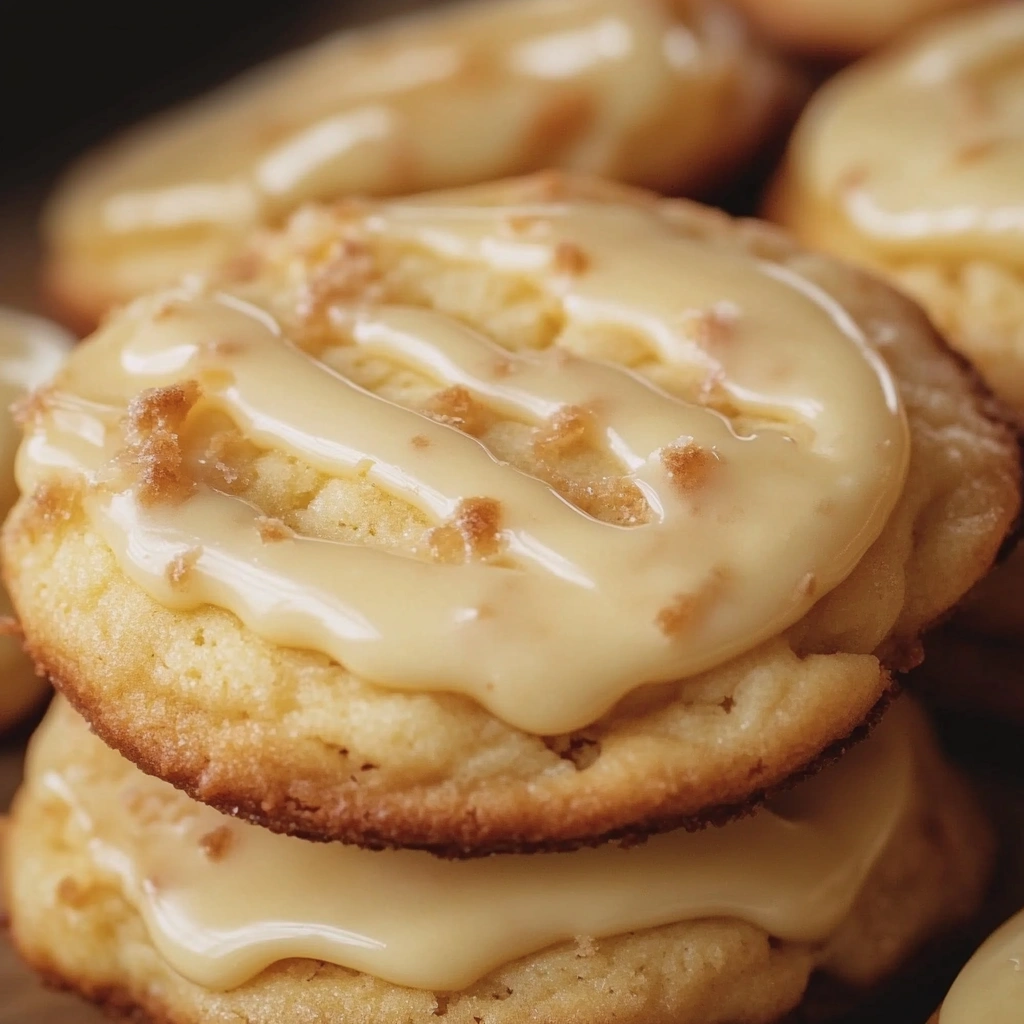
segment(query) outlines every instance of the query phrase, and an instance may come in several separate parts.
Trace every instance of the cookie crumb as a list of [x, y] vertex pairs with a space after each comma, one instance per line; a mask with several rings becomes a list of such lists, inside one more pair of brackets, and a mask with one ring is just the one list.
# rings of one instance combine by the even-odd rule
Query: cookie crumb
[[199, 842], [200, 847], [207, 858], [211, 861], [216, 863], [224, 859], [234, 842], [234, 834], [229, 826], [222, 825], [200, 837]]
[[194, 491], [195, 482], [187, 472], [180, 436], [187, 417], [202, 394], [198, 382], [190, 380], [178, 384], [145, 390], [129, 403], [126, 432], [128, 443], [119, 457], [121, 467], [136, 478], [139, 499], [142, 505], [184, 500]]
[[675, 596], [670, 602], [658, 612], [655, 620], [658, 627], [665, 636], [670, 637], [676, 636], [692, 623], [700, 604], [699, 595], [682, 593]]
[[187, 585], [190, 576], [202, 553], [200, 548], [192, 548], [175, 556], [168, 564], [165, 571], [166, 578], [173, 588], [180, 589]]
[[561, 241], [555, 246], [552, 263], [554, 270], [558, 273], [574, 276], [578, 276], [586, 272], [590, 263], [589, 258], [584, 250], [573, 242]]
[[501, 505], [497, 500], [489, 498], [466, 498], [458, 504], [454, 522], [463, 537], [470, 555], [477, 557], [485, 557], [495, 554], [499, 545], [502, 513]]
[[322, 317], [330, 305], [338, 302], [356, 300], [371, 301], [379, 297], [380, 272], [373, 253], [364, 241], [352, 238], [339, 240], [332, 248], [328, 257], [313, 269], [298, 304], [297, 312], [300, 319], [307, 322]]
[[278, 518], [266, 516], [258, 516], [255, 521], [256, 528], [263, 543], [270, 543], [283, 541], [294, 537], [294, 531]]
[[450, 522], [428, 531], [427, 540], [431, 553], [435, 560], [458, 565], [472, 559], [484, 559], [494, 556], [500, 550], [501, 506], [495, 499], [474, 497], [461, 500]]
[[715, 451], [701, 447], [691, 440], [681, 444], [671, 445], [662, 450], [661, 459], [672, 482], [684, 493], [690, 493], [705, 485], [714, 469], [722, 461]]
[[588, 446], [594, 430], [594, 417], [590, 412], [578, 406], [565, 406], [552, 416], [545, 427], [539, 428], [532, 440], [531, 445], [534, 456], [542, 459], [561, 458], [572, 452]]
[[485, 431], [490, 421], [490, 414], [484, 405], [476, 400], [463, 385], [454, 385], [436, 393], [429, 398], [422, 409], [426, 414], [437, 421], [456, 428], [472, 436], [478, 436]]

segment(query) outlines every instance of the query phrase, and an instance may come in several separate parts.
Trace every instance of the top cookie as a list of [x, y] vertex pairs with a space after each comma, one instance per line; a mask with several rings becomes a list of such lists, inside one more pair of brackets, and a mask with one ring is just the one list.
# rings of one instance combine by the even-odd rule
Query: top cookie
[[354, 195], [394, 195], [469, 184], [560, 165], [667, 191], [693, 192], [742, 167], [798, 94], [790, 74], [751, 41], [740, 17], [718, 0], [509, 0], [464, 6], [369, 31], [343, 33], [251, 73], [206, 98], [129, 134], [81, 162], [59, 188], [46, 217], [49, 287], [63, 316], [91, 328], [107, 306], [175, 282], [182, 272], [210, 269], [254, 226], [279, 224], [302, 202]]
[[52, 387], [31, 404], [19, 471], [25, 496], [5, 530], [5, 568], [31, 651], [111, 746], [204, 801], [299, 835], [464, 852], [576, 845], [720, 816], [811, 765], [867, 718], [889, 688], [888, 671], [917, 661], [919, 633], [985, 572], [1017, 508], [1017, 453], [1011, 438], [913, 306], [881, 285], [795, 247], [766, 227], [595, 181], [546, 176], [388, 204], [353, 204], [302, 212], [284, 233], [261, 239], [221, 277], [136, 302], [79, 349]]
[[952, 343], [974, 363], [990, 385], [1024, 423], [1024, 73], [1024, 3], [1008, 3], [945, 19], [888, 51], [842, 72], [817, 94], [800, 121], [769, 204], [769, 213], [805, 242], [878, 269], [921, 302]]
[[766, 37], [786, 49], [819, 58], [841, 58], [859, 55], [887, 43], [912, 26], [951, 9], [971, 5], [979, 0], [817, 0], [734, 0], [735, 5], [743, 11]]

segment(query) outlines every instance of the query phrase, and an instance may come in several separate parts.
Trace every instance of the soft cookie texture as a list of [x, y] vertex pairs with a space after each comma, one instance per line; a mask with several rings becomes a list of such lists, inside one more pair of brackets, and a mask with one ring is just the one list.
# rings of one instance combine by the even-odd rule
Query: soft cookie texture
[[769, 195], [767, 213], [808, 244], [862, 264], [883, 275], [920, 302], [951, 343], [975, 365], [992, 389], [1024, 423], [1024, 229], [1017, 214], [1024, 204], [1024, 110], [1024, 5], [1008, 2], [948, 17], [901, 40], [899, 44], [840, 73], [820, 90], [804, 112], [792, 138], [786, 160]]
[[839, 58], [855, 56], [888, 42], [912, 26], [951, 9], [969, 5], [980, 0], [869, 0], [858, 2], [847, 0], [735, 0], [736, 4], [765, 36], [783, 48], [817, 58]]
[[360, 32], [342, 33], [240, 78], [213, 94], [127, 134], [82, 161], [59, 186], [46, 216], [49, 287], [58, 311], [77, 326], [93, 327], [106, 307], [216, 264], [255, 226], [278, 224], [301, 203], [353, 195], [397, 195], [479, 182], [556, 166], [590, 172], [665, 191], [690, 194], [719, 184], [746, 163], [793, 109], [802, 89], [795, 77], [751, 38], [739, 14], [717, 0], [505, 0], [468, 5]]
[[[953, 346], [970, 360], [1019, 425], [1024, 424], [1024, 227], [1020, 214], [1024, 204], [1024, 5], [1009, 2], [951, 16], [910, 35], [897, 46], [840, 74], [818, 93], [801, 119], [767, 204], [767, 213], [807, 243], [869, 267], [918, 300]], [[1015, 687], [963, 684], [987, 677], [986, 664], [1005, 680], [998, 657], [993, 661], [983, 648], [990, 642], [1005, 645], [1018, 641], [1024, 624], [1024, 557], [1016, 554], [972, 595], [951, 637], [965, 655], [974, 643], [975, 672], [954, 671], [943, 682], [943, 690], [976, 707], [996, 708], [1019, 719], [1023, 696], [1010, 697]]]
[[23, 957], [52, 982], [76, 990], [121, 1017], [160, 1024], [230, 1024], [242, 1018], [252, 1024], [295, 1021], [373, 1024], [426, 1024], [440, 1015], [457, 1024], [518, 1024], [535, 1019], [560, 1024], [766, 1024], [780, 1020], [800, 1002], [811, 973], [818, 969], [858, 989], [877, 984], [925, 942], [971, 916], [983, 892], [993, 849], [991, 833], [964, 786], [929, 743], [922, 751], [924, 788], [893, 835], [847, 920], [822, 946], [777, 942], [755, 927], [730, 919], [700, 920], [597, 941], [583, 937], [505, 966], [459, 994], [409, 990], [321, 962], [293, 960], [270, 968], [245, 985], [228, 992], [207, 992], [166, 967], [117, 879], [90, 856], [85, 839], [67, 805], [47, 787], [46, 772], [70, 769], [103, 779], [129, 776], [137, 770], [103, 745], [70, 708], [58, 702], [32, 746], [26, 785], [17, 801], [7, 843], [4, 878], [14, 940]]
[[[125, 575], [84, 511], [81, 492], [51, 482], [24, 496], [4, 533], [5, 573], [34, 658], [106, 741], [140, 766], [203, 801], [282, 832], [373, 846], [415, 846], [455, 855], [501, 850], [563, 848], [723, 818], [833, 754], [888, 699], [892, 671], [909, 669], [921, 659], [919, 636], [986, 572], [1018, 507], [1017, 446], [961, 363], [950, 357], [917, 307], [883, 285], [822, 256], [807, 254], [769, 226], [732, 220], [702, 207], [588, 180], [543, 175], [439, 198], [471, 205], [586, 201], [636, 204], [710, 249], [759, 258], [799, 274], [840, 303], [891, 369], [907, 410], [913, 450], [902, 496], [879, 537], [850, 575], [792, 628], [721, 666], [680, 682], [638, 689], [597, 722], [568, 736], [541, 737], [512, 728], [462, 696], [382, 690], [318, 653], [274, 646], [216, 607], [176, 612], [153, 600]], [[536, 433], [509, 425], [410, 371], [363, 358], [330, 332], [331, 301], [365, 294], [432, 308], [469, 323], [511, 350], [557, 346], [580, 355], [633, 365], [666, 388], [688, 392], [663, 361], [639, 360], [629, 331], [560, 328], [561, 310], [509, 275], [385, 243], [360, 233], [371, 205], [306, 210], [283, 233], [262, 238], [222, 287], [275, 315], [285, 334], [364, 386], [401, 404], [432, 411], [585, 506], [592, 515], [619, 521], [635, 500], [591, 465], [532, 445]], [[328, 478], [296, 458], [257, 448], [221, 423], [199, 465], [285, 527], [312, 536], [416, 551], [431, 524], [363, 479]], [[104, 330], [147, 330], [168, 306], [168, 296], [140, 302]], [[102, 332], [77, 350], [73, 360], [99, 359], [107, 336]], [[32, 414], [46, 416], [45, 394]]]

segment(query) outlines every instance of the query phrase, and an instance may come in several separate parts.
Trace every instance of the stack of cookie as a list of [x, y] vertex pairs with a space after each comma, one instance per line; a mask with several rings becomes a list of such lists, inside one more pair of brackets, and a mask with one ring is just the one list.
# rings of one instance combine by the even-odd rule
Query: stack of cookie
[[[989, 572], [1016, 539], [1024, 397], [1024, 4], [941, 0], [502, 0], [326, 39], [118, 141], [71, 170], [46, 216], [48, 289], [60, 318], [94, 333], [18, 412], [26, 433], [16, 467], [22, 496], [3, 531], [4, 573], [32, 661], [61, 693], [35, 738], [4, 843], [3, 890], [15, 947], [42, 976], [130, 1020], [170, 1024], [612, 1024], [769, 1024], [834, 1016], [895, 979], [978, 917], [996, 850], [989, 824], [901, 684], [907, 672], [930, 697], [1023, 721], [1021, 555]], [[764, 208], [815, 255], [771, 227], [601, 179], [693, 196], [751, 174], [821, 69], [794, 72], [791, 56], [854, 57], [905, 31], [897, 42], [826, 81], [803, 114]], [[1021, 917], [989, 939], [948, 994], [941, 1024], [1019, 1024]], [[2, 318], [0, 375], [19, 388], [49, 374], [66, 342], [37, 321]], [[0, 730], [38, 691], [8, 686], [0, 695]], [[980, 8], [908, 30], [950, 7]], [[39, 361], [22, 339], [53, 337]]]
[[986, 824], [912, 703], [894, 699], [893, 674], [919, 661], [921, 631], [955, 604], [989, 567], [1018, 509], [1018, 456], [1013, 437], [916, 308], [882, 284], [796, 246], [769, 227], [595, 180], [549, 175], [434, 196], [306, 209], [219, 274], [139, 299], [108, 320], [29, 406], [18, 477], [24, 495], [4, 531], [5, 570], [32, 655], [64, 693], [35, 740], [11, 825], [5, 871], [14, 942], [44, 976], [134, 1020], [192, 1022], [411, 1021], [681, 1024], [769, 1024], [798, 1007], [815, 970], [857, 991], [874, 987], [977, 910], [994, 845]]

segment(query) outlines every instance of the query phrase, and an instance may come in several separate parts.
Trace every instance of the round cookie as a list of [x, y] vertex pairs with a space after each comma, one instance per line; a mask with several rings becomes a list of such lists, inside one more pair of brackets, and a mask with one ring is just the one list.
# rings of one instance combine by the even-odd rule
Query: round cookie
[[[20, 435], [10, 407], [52, 376], [71, 347], [73, 339], [57, 326], [37, 317], [0, 307], [0, 515], [6, 515], [18, 498], [14, 478], [14, 462]], [[36, 674], [34, 666], [22, 651], [19, 632], [11, 617], [12, 609], [6, 593], [0, 588], [0, 734], [13, 727], [34, 707], [38, 706], [48, 688], [45, 679]]]
[[243, 1018], [253, 1024], [322, 1020], [412, 1024], [444, 1015], [456, 1024], [501, 1024], [535, 1018], [558, 1024], [585, 1021], [596, 1024], [772, 1024], [798, 1005], [812, 971], [819, 970], [857, 989], [868, 989], [896, 971], [919, 947], [969, 918], [982, 896], [993, 850], [992, 836], [962, 782], [944, 762], [925, 728], [919, 736], [917, 788], [862, 886], [851, 911], [828, 940], [815, 943], [780, 941], [757, 927], [726, 917], [688, 921], [613, 937], [563, 942], [494, 970], [459, 992], [410, 989], [322, 961], [293, 959], [267, 967], [250, 980], [221, 992], [202, 987], [167, 966], [113, 861], [90, 855], [88, 819], [73, 811], [67, 793], [84, 784], [103, 796], [106, 813], [187, 821], [189, 798], [159, 787], [100, 743], [68, 707], [58, 702], [32, 746], [25, 787], [17, 800], [6, 851], [4, 878], [15, 944], [26, 960], [53, 983], [71, 988], [126, 1019], [184, 1024], [219, 1024]]
[[[956, 349], [969, 358], [1020, 426], [1024, 421], [1024, 98], [1024, 5], [1013, 3], [955, 16], [926, 29], [894, 49], [848, 69], [822, 89], [803, 116], [769, 200], [768, 213], [807, 243], [860, 263], [881, 274], [919, 301]], [[976, 637], [984, 638], [972, 655], [981, 672], [952, 675], [941, 685], [952, 692], [974, 679], [1001, 672], [998, 657], [989, 660], [985, 644], [1014, 645], [1024, 624], [1024, 605], [1017, 599], [1024, 579], [1024, 556], [1014, 554], [973, 595], [953, 627], [953, 642], [968, 650]], [[986, 700], [980, 687], [971, 685], [961, 698]], [[1020, 718], [1012, 703], [998, 701], [999, 709]]]
[[846, 58], [864, 53], [890, 41], [916, 24], [954, 8], [966, 6], [978, 0], [870, 0], [853, 4], [846, 0], [736, 0], [736, 4], [766, 38], [785, 49], [818, 58]]
[[[310, 210], [254, 247], [241, 278], [139, 301], [80, 348], [53, 393], [40, 395], [22, 466], [25, 496], [4, 532], [5, 572], [34, 657], [106, 741], [143, 768], [210, 804], [287, 833], [373, 845], [418, 846], [451, 854], [573, 846], [723, 818], [828, 756], [887, 700], [892, 672], [918, 663], [920, 634], [985, 573], [1018, 507], [1016, 444], [913, 305], [887, 288], [826, 258], [804, 253], [772, 229], [699, 207], [585, 179], [545, 176], [405, 202]], [[767, 409], [706, 361], [706, 344], [747, 383], [803, 389], [789, 377], [818, 364], [837, 405], [891, 373], [904, 403], [891, 439], [878, 441], [867, 419], [842, 430], [882, 486], [872, 519], [843, 496], [768, 477], [749, 515], [717, 498], [758, 482], [779, 453], [745, 464], [744, 435], [774, 445]], [[605, 604], [551, 584], [496, 574], [509, 554], [520, 487], [530, 487], [537, 520], [570, 517], [556, 551], [585, 529], [599, 531], [578, 558], [592, 562], [604, 545], [647, 543], [621, 526], [653, 515], [635, 480], [666, 509], [701, 499], [675, 554], [629, 554]], [[640, 421], [672, 399], [673, 414], [700, 417], [700, 431], [733, 422], [719, 449], [671, 445], [637, 478], [598, 459], [585, 418], [517, 421], [495, 414], [524, 395], [501, 390], [506, 372], [536, 396], [553, 388], [587, 387], [613, 363], [635, 368], [589, 406], [599, 417], [634, 393]], [[356, 550], [376, 567], [343, 600], [365, 602], [344, 621], [388, 622], [375, 647], [344, 645], [342, 625], [327, 631], [281, 594], [325, 594]], [[431, 480], [455, 496], [508, 494], [500, 515], [484, 501], [429, 519], [377, 473], [390, 443], [403, 473], [456, 472], [473, 453], [470, 481]], [[258, 341], [251, 385], [267, 390], [262, 412], [229, 389], [230, 413], [259, 431], [245, 437], [172, 367], [195, 340], [216, 364], [201, 387], [222, 389]], [[433, 568], [420, 583], [385, 583], [425, 562], [484, 565], [480, 586], [542, 587], [509, 604], [499, 591], [473, 605], [485, 614], [449, 613]], [[669, 672], [662, 656], [690, 656], [723, 622], [729, 630], [776, 585], [790, 620], [767, 619], [708, 667]], [[98, 437], [112, 459], [90, 490], [58, 467], [101, 456], [81, 439]], [[393, 404], [331, 391], [293, 342], [360, 387]], [[362, 441], [378, 447], [356, 476], [322, 469]], [[440, 357], [468, 331], [496, 363], [466, 357], [454, 368]], [[772, 323], [782, 301], [772, 375], [749, 342]], [[165, 516], [129, 541], [106, 498], [113, 488], [130, 519]], [[610, 303], [643, 267], [619, 321], [606, 304], [588, 319], [586, 302]], [[483, 254], [458, 256], [461, 232], [483, 222]], [[162, 391], [123, 376], [152, 358]], [[413, 345], [419, 336], [428, 347], [400, 349], [401, 370], [367, 345]], [[179, 530], [212, 501], [221, 527], [198, 521], [187, 542]], [[585, 708], [578, 701], [611, 676], [622, 688]], [[907, 441], [906, 477], [885, 477], [887, 461]], [[722, 564], [715, 538], [757, 555]], [[801, 358], [782, 355], [812, 316]], [[400, 226], [418, 218], [431, 226], [410, 244]], [[74, 394], [111, 403], [102, 422]], [[721, 482], [702, 489], [706, 449]], [[762, 308], [749, 307], [745, 288], [769, 289]], [[644, 321], [638, 311], [665, 299], [672, 308]], [[244, 566], [233, 584], [209, 561]], [[273, 426], [281, 417], [302, 420], [311, 433]], [[536, 477], [592, 518], [575, 517]], [[692, 559], [709, 573], [686, 591]], [[410, 368], [412, 358], [434, 360], [428, 378]], [[405, 685], [381, 686], [388, 672], [407, 672]], [[805, 438], [827, 429], [812, 421], [791, 436]], [[288, 577], [302, 548], [304, 584]], [[472, 378], [487, 364], [496, 375], [486, 387]], [[421, 412], [393, 424], [396, 404]], [[771, 451], [805, 457], [799, 441]], [[583, 721], [564, 729], [567, 701]], [[381, 560], [381, 547], [418, 561]], [[681, 347], [658, 356], [659, 337]], [[438, 626], [417, 631], [438, 606]], [[501, 461], [483, 460], [477, 440]]]
[[791, 74], [751, 39], [741, 18], [720, 0], [505, 0], [499, 3], [471, 4], [365, 31], [341, 33], [244, 76], [223, 89], [128, 134], [86, 158], [60, 184], [46, 215], [49, 287], [58, 311], [74, 324], [93, 327], [107, 307], [217, 264], [254, 226], [277, 225], [302, 202], [354, 195], [397, 195], [480, 182], [560, 165], [670, 192], [704, 190], [741, 169], [794, 106], [799, 90]]

